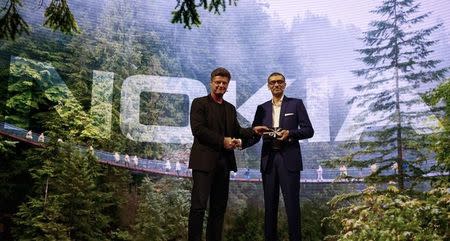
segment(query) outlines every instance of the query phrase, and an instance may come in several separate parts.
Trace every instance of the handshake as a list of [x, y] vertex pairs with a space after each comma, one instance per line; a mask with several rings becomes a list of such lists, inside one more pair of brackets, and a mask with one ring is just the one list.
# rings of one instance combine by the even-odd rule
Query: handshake
[[[256, 126], [252, 128], [254, 129], [253, 130], [256, 134], [270, 138], [282, 141], [287, 139], [289, 135], [289, 131], [288, 130], [284, 130], [280, 128], [269, 128], [266, 126]], [[230, 150], [237, 149], [241, 149], [242, 147], [242, 141], [243, 140], [230, 137], [225, 137], [223, 142], [224, 148]]]
[[234, 149], [241, 149], [242, 147], [242, 141], [241, 139], [237, 139], [230, 137], [225, 137], [224, 140], [224, 148], [227, 149], [231, 150]]

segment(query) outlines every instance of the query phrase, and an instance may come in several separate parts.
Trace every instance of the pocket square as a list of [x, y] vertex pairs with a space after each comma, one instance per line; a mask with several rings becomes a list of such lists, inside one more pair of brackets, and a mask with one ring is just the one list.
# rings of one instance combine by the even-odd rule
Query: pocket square
[[284, 116], [289, 116], [294, 115], [294, 113], [285, 113]]

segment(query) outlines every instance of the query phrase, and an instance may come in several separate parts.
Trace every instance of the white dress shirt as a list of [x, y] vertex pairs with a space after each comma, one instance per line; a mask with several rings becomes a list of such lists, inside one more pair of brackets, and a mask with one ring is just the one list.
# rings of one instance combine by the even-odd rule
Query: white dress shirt
[[283, 96], [278, 103], [275, 103], [273, 99], [272, 100], [272, 105], [273, 109], [272, 113], [273, 127], [275, 128], [279, 127], [280, 114], [281, 110], [281, 106], [284, 96]]

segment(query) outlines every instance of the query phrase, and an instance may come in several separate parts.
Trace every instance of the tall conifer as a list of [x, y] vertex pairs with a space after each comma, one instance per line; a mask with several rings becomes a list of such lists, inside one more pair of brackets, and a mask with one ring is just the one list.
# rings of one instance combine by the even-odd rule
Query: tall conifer
[[363, 108], [357, 120], [359, 127], [365, 130], [358, 143], [353, 143], [348, 146], [353, 152], [345, 158], [344, 164], [357, 167], [367, 167], [374, 164], [379, 168], [366, 179], [369, 181], [377, 183], [395, 181], [401, 190], [413, 186], [422, 180], [427, 171], [423, 167], [430, 158], [424, 147], [426, 141], [425, 134], [430, 132], [429, 120], [431, 113], [429, 109], [423, 102], [421, 94], [435, 82], [440, 82], [444, 77], [449, 68], [441, 68], [437, 65], [441, 62], [432, 58], [433, 47], [438, 41], [431, 39], [432, 34], [442, 27], [442, 24], [426, 25], [425, 20], [430, 16], [431, 12], [419, 13], [420, 5], [413, 0], [385, 0], [371, 12], [379, 16], [378, 20], [372, 21], [362, 40], [366, 47], [356, 50], [362, 55], [360, 59], [367, 67], [353, 72], [364, 81], [354, 89], [359, 93], [349, 102]]

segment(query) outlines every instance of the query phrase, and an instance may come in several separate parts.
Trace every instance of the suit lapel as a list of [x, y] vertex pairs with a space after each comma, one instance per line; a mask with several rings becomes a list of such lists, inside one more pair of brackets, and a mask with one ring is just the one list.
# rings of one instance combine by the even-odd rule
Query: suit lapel
[[273, 127], [273, 121], [272, 116], [273, 110], [272, 101], [268, 101], [270, 102], [267, 102], [266, 108], [267, 114], [266, 116], [268, 124], [266, 125], [269, 127]]

